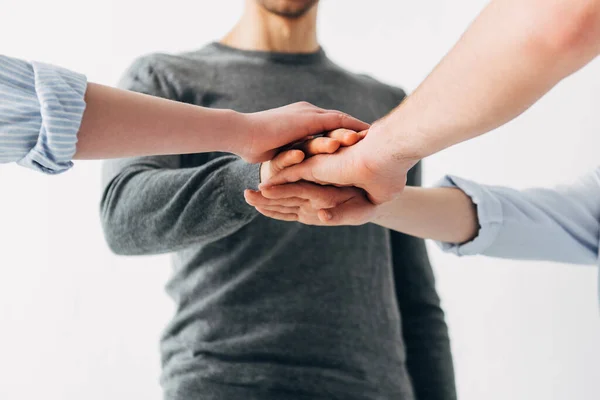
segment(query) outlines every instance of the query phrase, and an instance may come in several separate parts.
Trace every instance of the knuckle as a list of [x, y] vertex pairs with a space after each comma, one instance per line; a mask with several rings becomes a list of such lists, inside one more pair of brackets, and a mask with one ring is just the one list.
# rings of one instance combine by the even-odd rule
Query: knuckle
[[349, 115], [343, 112], [338, 112], [338, 117], [340, 121], [341, 124], [343, 124], [343, 122], [347, 121], [350, 117]]

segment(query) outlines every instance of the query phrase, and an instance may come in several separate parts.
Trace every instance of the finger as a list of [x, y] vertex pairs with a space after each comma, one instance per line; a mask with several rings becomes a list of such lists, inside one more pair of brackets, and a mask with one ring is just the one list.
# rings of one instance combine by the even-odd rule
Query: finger
[[337, 111], [333, 110], [329, 110], [324, 114], [322, 114], [321, 127], [321, 132], [326, 132], [334, 130], [339, 128], [343, 128], [351, 130], [358, 132], [368, 129], [370, 125], [351, 116], [347, 114]]
[[258, 191], [247, 190], [244, 192], [244, 196], [248, 204], [255, 206], [265, 206], [263, 207], [272, 206], [299, 207], [308, 201], [307, 200], [295, 197], [287, 198], [275, 199], [271, 199], [264, 197], [262, 193]]
[[287, 168], [300, 163], [304, 160], [305, 156], [303, 151], [299, 150], [289, 150], [283, 152], [279, 154], [271, 161], [270, 166], [272, 173], [277, 173]]
[[302, 182], [299, 183], [289, 184], [271, 187], [263, 190], [263, 196], [278, 202], [291, 197], [305, 199], [309, 199], [311, 208], [318, 209], [335, 207], [349, 200], [354, 197], [364, 197], [364, 191], [353, 187], [346, 187], [340, 188], [333, 186], [325, 186]]
[[334, 153], [338, 150], [340, 146], [340, 142], [336, 139], [328, 137], [319, 137], [314, 139], [308, 140], [304, 142], [300, 145], [299, 149], [303, 151], [307, 158], [319, 154], [330, 154]]
[[305, 162], [286, 168], [259, 185], [259, 190], [263, 190], [269, 187], [289, 183], [297, 182], [301, 180], [305, 180], [314, 182], [315, 179], [312, 173], [313, 163], [312, 161], [317, 159], [317, 157], [313, 157]]
[[283, 221], [293, 222], [298, 220], [298, 215], [296, 214], [289, 214], [281, 213], [264, 209], [265, 208], [256, 207], [256, 210], [263, 215], [270, 218]]
[[355, 197], [348, 201], [334, 208], [324, 209], [319, 210], [318, 215], [319, 220], [324, 224], [331, 226], [346, 225], [361, 225], [369, 222], [370, 217], [373, 215], [376, 206], [369, 202], [363, 195], [359, 197]]
[[341, 145], [345, 147], [351, 146], [355, 144], [362, 139], [361, 135], [357, 132], [347, 129], [342, 128], [329, 132], [327, 135], [327, 137], [338, 140]]
[[269, 199], [277, 200], [289, 198], [300, 198], [304, 199], [308, 198], [306, 187], [311, 184], [303, 182], [296, 183], [286, 184], [266, 188], [261, 191], [262, 196]]
[[269, 206], [259, 206], [261, 209], [272, 212], [277, 212], [283, 214], [294, 214], [298, 215], [300, 211], [300, 207], [289, 207], [277, 205], [273, 205]]

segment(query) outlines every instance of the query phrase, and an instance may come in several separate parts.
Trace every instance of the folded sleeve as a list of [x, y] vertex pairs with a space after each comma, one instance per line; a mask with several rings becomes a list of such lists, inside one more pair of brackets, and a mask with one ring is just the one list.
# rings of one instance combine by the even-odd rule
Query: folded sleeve
[[59, 67], [37, 62], [30, 63], [0, 55], [0, 130], [0, 163], [16, 162], [20, 165], [49, 174], [61, 173], [72, 167], [72, 159], [76, 151], [77, 136], [85, 108], [85, 96], [87, 81], [85, 76]]
[[479, 227], [478, 235], [471, 241], [463, 244], [459, 244], [440, 242], [437, 243], [444, 251], [453, 253], [459, 256], [481, 254], [491, 245], [497, 237], [502, 225], [503, 219], [502, 206], [500, 201], [491, 190], [474, 182], [454, 176], [447, 176], [436, 186], [443, 187], [450, 187], [460, 189], [471, 198], [472, 202], [477, 206], [477, 212]]
[[439, 243], [442, 249], [460, 255], [479, 254], [502, 258], [550, 261], [592, 265], [598, 262], [598, 247], [600, 239], [600, 167], [570, 184], [551, 189], [529, 189], [521, 191], [504, 187], [481, 185], [471, 181], [451, 176], [446, 177], [438, 186], [459, 188], [469, 196], [477, 207], [477, 214], [479, 221], [479, 232], [472, 241], [462, 244]]

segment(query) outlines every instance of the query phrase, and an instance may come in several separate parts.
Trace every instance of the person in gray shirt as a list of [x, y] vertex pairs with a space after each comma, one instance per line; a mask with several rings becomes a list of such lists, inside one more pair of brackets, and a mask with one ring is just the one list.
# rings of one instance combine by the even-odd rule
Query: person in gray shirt
[[[451, 400], [457, 398], [447, 328], [423, 241], [370, 224], [357, 227], [315, 227], [266, 219], [244, 201], [243, 191], [257, 186], [277, 166], [272, 163], [252, 164], [226, 152], [113, 160], [104, 165], [101, 216], [107, 242], [115, 253], [126, 255], [173, 253], [174, 274], [166, 289], [176, 303], [176, 313], [160, 340], [163, 365], [162, 385], [167, 400], [284, 400], [288, 399], [399, 400]], [[366, 76], [349, 73], [332, 62], [318, 44], [316, 34], [317, 0], [248, 0], [242, 19], [224, 39], [193, 52], [176, 55], [155, 54], [139, 58], [121, 80], [122, 88], [196, 105], [253, 112], [305, 100], [326, 109], [335, 108], [368, 122], [381, 118], [404, 99], [404, 92]], [[409, 174], [409, 184], [419, 185], [420, 175], [418, 166]]]

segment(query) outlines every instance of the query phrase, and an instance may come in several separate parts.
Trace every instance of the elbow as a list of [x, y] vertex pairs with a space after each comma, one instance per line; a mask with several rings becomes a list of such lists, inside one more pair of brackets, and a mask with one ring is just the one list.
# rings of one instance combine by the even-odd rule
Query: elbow
[[600, 0], [572, 0], [568, 1], [556, 1], [550, 4], [539, 4], [540, 2], [535, 2], [534, 6], [527, 15], [531, 17], [527, 37], [528, 47], [536, 54], [540, 54], [550, 61], [561, 60], [561, 57], [581, 56], [587, 49], [594, 49], [593, 45], [599, 41], [597, 37], [600, 30]]
[[133, 242], [132, 228], [130, 223], [119, 210], [115, 200], [110, 197], [110, 186], [105, 191], [101, 202], [100, 213], [101, 224], [105, 240], [109, 248], [114, 254], [124, 256], [141, 254], [135, 251], [136, 247]]
[[103, 210], [101, 214], [101, 219], [104, 236], [106, 243], [111, 251], [115, 254], [121, 256], [136, 255], [136, 253], [132, 251], [132, 246], [126, 245], [129, 241], [124, 229], [125, 225], [113, 216], [108, 215]]
[[127, 251], [125, 247], [119, 245], [118, 242], [111, 240], [107, 237], [106, 242], [108, 246], [112, 253], [118, 256], [128, 256], [137, 255], [133, 253], [128, 251]]
[[127, 256], [136, 255], [132, 252], [128, 251], [127, 247], [123, 246], [122, 246], [120, 241], [116, 239], [111, 235], [105, 232], [105, 240], [111, 252], [116, 255], [121, 256]]

